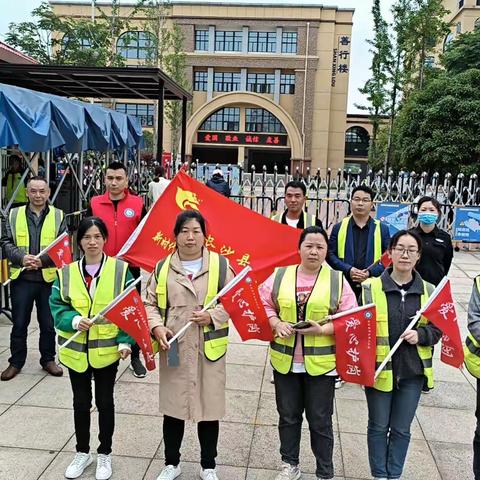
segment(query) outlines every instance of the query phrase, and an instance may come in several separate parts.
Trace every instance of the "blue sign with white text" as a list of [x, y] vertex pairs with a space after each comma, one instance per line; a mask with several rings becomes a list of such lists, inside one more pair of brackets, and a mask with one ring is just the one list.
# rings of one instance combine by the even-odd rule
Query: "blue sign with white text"
[[379, 203], [376, 208], [376, 218], [388, 225], [390, 234], [392, 236], [400, 230], [407, 228], [410, 211], [410, 205], [407, 205], [399, 203]]
[[468, 242], [480, 242], [480, 207], [456, 207], [455, 212], [454, 231], [453, 240]]

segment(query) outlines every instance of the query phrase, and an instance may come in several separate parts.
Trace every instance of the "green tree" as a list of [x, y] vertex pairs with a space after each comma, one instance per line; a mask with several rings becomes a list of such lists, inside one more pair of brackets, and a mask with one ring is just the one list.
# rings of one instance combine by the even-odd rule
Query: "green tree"
[[472, 68], [480, 69], [480, 28], [478, 27], [472, 32], [467, 32], [460, 35], [452, 42], [448, 46], [441, 58], [442, 63], [446, 70], [454, 74], [462, 72]]
[[397, 120], [398, 146], [402, 166], [409, 169], [457, 173], [461, 172], [470, 173], [477, 170], [480, 159], [480, 69], [471, 69], [456, 75], [446, 72], [429, 82], [423, 89], [412, 93], [403, 106]]

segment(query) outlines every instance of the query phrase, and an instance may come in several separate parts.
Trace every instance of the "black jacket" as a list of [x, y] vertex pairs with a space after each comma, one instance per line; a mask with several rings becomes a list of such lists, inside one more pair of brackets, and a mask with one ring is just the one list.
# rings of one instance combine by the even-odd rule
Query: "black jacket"
[[[304, 229], [303, 214], [302, 214], [299, 219], [297, 226], [298, 229]], [[287, 210], [285, 210], [282, 215], [281, 219], [281, 223], [283, 224], [287, 224], [286, 218], [287, 212]], [[317, 216], [315, 220], [315, 225], [323, 229], [323, 225], [321, 221]]]
[[206, 185], [221, 194], [227, 197], [229, 197], [231, 192], [228, 184], [221, 175], [217, 174], [214, 174], [211, 179], [207, 181]]

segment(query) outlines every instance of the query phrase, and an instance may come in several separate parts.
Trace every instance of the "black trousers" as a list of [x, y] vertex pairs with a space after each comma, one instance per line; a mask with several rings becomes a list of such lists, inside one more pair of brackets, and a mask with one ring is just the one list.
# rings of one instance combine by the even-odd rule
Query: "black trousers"
[[[139, 358], [140, 348], [136, 342], [135, 344], [131, 345], [131, 352], [130, 359]], [[135, 280], [141, 276], [141, 271], [139, 267], [135, 267], [129, 266], [129, 269], [131, 273]], [[136, 286], [137, 291], [141, 296], [141, 282], [139, 282]]]
[[34, 303], [35, 303], [37, 311], [37, 317], [40, 329], [39, 344], [39, 348], [41, 356], [40, 362], [42, 366], [55, 359], [55, 333], [53, 320], [48, 302], [51, 291], [52, 284], [44, 282], [40, 282], [26, 281], [19, 278], [11, 282], [11, 290], [12, 320], [13, 324], [10, 337], [10, 343], [11, 357], [8, 359], [10, 364], [20, 369], [24, 366], [27, 355], [27, 336], [28, 328]]
[[308, 422], [311, 440], [311, 447], [316, 460], [316, 474], [319, 479], [330, 479], [334, 477], [333, 458], [333, 450], [334, 442], [332, 421], [335, 386], [335, 377], [322, 375], [318, 376], [312, 376], [307, 373], [296, 373], [280, 374], [274, 370], [275, 391], [277, 408], [279, 415], [280, 454], [283, 462], [293, 465], [299, 465], [299, 459], [301, 431], [304, 410]]
[[[165, 451], [165, 465], [172, 465], [177, 466], [180, 461], [180, 449], [184, 434], [185, 421], [170, 416], [164, 415], [163, 426], [163, 431]], [[215, 459], [217, 455], [217, 448], [219, 432], [219, 420], [214, 421], [200, 421], [197, 425], [198, 436], [201, 450], [201, 467], [204, 469], [214, 469], [216, 465]]]
[[97, 369], [90, 366], [85, 372], [79, 373], [69, 368], [69, 375], [73, 392], [73, 399], [75, 434], [77, 443], [76, 446], [76, 452], [89, 453], [90, 447], [90, 411], [92, 404], [92, 386], [91, 381], [93, 376], [95, 383], [95, 403], [98, 410], [99, 434], [98, 438], [100, 443], [96, 453], [109, 455], [112, 450], [112, 439], [114, 431], [114, 385], [119, 362], [118, 361], [106, 367]]
[[473, 445], [473, 469], [475, 480], [480, 480], [480, 379], [477, 379], [477, 397], [476, 410], [475, 414], [477, 423], [476, 424], [476, 428], [474, 436]]

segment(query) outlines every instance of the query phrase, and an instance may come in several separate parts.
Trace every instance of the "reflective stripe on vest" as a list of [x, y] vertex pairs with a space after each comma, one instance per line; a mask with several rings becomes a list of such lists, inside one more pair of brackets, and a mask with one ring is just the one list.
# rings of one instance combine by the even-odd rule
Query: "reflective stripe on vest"
[[[343, 288], [343, 278], [341, 273], [323, 265], [318, 275], [305, 307], [305, 320], [321, 322], [327, 316], [337, 311]], [[292, 266], [278, 268], [275, 273], [271, 297], [277, 309], [279, 318], [283, 321], [293, 324], [297, 322], [296, 274], [298, 266]], [[334, 336], [325, 336], [303, 335], [303, 346], [304, 364], [308, 374], [315, 376], [324, 374], [335, 369], [335, 341]], [[270, 357], [273, 368], [284, 375], [291, 370], [296, 341], [296, 334], [284, 339], [276, 338], [270, 345]]]
[[[346, 217], [341, 221], [340, 228], [338, 232], [337, 241], [337, 253], [339, 260], [345, 260], [345, 254], [347, 237], [349, 222], [353, 218], [351, 215]], [[374, 233], [374, 257], [373, 261], [376, 262], [381, 258], [382, 252], [381, 229], [380, 222], [374, 218], [373, 221], [375, 226]]]
[[[464, 362], [466, 367], [470, 374], [477, 378], [480, 378], [480, 344], [476, 340], [471, 333], [468, 333], [467, 337], [465, 341], [464, 354]], [[480, 293], [480, 276], [477, 276], [475, 280], [475, 288], [477, 288], [477, 293]]]
[[[80, 262], [75, 262], [58, 271], [60, 288], [60, 294], [64, 302], [70, 304], [82, 317], [91, 318], [103, 309], [124, 290], [128, 266], [125, 262], [111, 257], [106, 257], [99, 276], [94, 295], [92, 300], [83, 279]], [[89, 364], [95, 368], [102, 368], [116, 362], [120, 357], [118, 351], [117, 337], [119, 331], [118, 327], [102, 317], [87, 332], [82, 332], [76, 340], [60, 350], [59, 355], [60, 361], [67, 366], [78, 372], [82, 372], [86, 370]], [[60, 345], [62, 344], [76, 332], [57, 331]]]
[[[369, 279], [362, 283], [362, 299], [364, 305], [371, 303], [376, 304], [376, 320], [377, 324], [376, 335], [376, 368], [378, 368], [390, 351], [388, 320], [388, 311], [387, 298], [382, 287], [382, 279], [379, 277]], [[428, 388], [433, 388], [432, 349], [430, 346], [421, 346], [417, 344], [417, 349], [423, 368], [424, 374], [427, 379]], [[374, 387], [378, 390], [388, 392], [393, 390], [393, 381], [392, 362], [390, 360], [375, 381]], [[427, 282], [423, 281], [423, 293], [420, 301], [422, 306], [426, 303], [433, 290], [433, 286]], [[425, 326], [428, 322], [426, 318], [422, 316], [418, 324], [420, 326]]]
[[21, 183], [14, 200], [13, 203], [25, 203], [29, 200], [26, 194], [26, 189], [24, 181], [21, 181], [22, 173], [15, 173], [7, 175], [6, 196], [7, 203], [11, 199], [16, 188], [18, 183], [21, 182]]
[[[311, 226], [315, 226], [316, 224], [316, 217], [315, 215], [311, 215], [307, 214], [304, 210], [303, 215], [303, 221], [304, 229]], [[277, 222], [280, 223], [282, 222], [282, 217], [284, 212], [281, 212], [276, 214], [271, 217], [272, 220]]]
[[[215, 329], [213, 324], [203, 327], [204, 351], [206, 358], [211, 361], [215, 361], [224, 356], [227, 350], [228, 340], [228, 322], [225, 322], [219, 329]], [[214, 252], [209, 252], [209, 258], [207, 288], [206, 295], [202, 303], [205, 307], [216, 295], [220, 289], [224, 287], [228, 265], [228, 260]], [[157, 283], [156, 294], [157, 292], [157, 302], [160, 313], [166, 326], [168, 319], [168, 274], [170, 269], [171, 255], [157, 263], [155, 270], [155, 275]]]
[[[11, 209], [9, 216], [9, 222], [11, 227], [12, 235], [16, 246], [20, 248], [27, 254], [29, 253], [30, 242], [28, 224], [26, 212], [27, 205]], [[43, 222], [40, 237], [40, 251], [53, 242], [58, 235], [58, 232], [64, 216], [63, 211], [50, 206], [47, 214]], [[42, 274], [44, 281], [50, 283], [54, 281], [56, 277], [56, 268], [42, 268]], [[11, 266], [10, 273], [10, 278], [13, 280], [20, 276], [21, 268]]]

